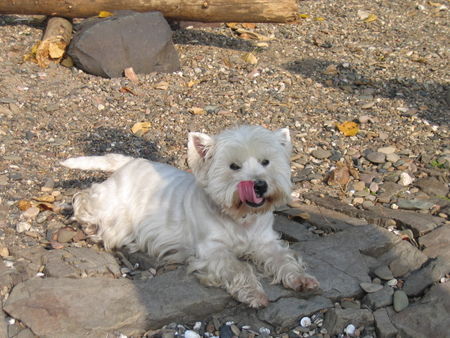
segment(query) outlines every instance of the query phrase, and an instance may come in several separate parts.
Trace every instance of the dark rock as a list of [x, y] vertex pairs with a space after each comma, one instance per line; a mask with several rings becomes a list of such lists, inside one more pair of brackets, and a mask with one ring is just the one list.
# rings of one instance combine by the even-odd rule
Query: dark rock
[[222, 325], [219, 330], [219, 336], [222, 338], [232, 338], [234, 335], [230, 326], [231, 325]]
[[399, 198], [397, 202], [397, 204], [401, 209], [412, 210], [427, 210], [431, 208], [432, 208], [435, 203], [431, 200], [421, 199], [414, 199], [410, 200], [401, 198]]
[[383, 289], [374, 293], [368, 294], [363, 298], [362, 303], [362, 304], [366, 305], [373, 310], [375, 310], [382, 307], [388, 306], [392, 304], [394, 291], [393, 288], [389, 287], [390, 286], [385, 286]]
[[419, 238], [419, 244], [424, 248], [423, 253], [429, 257], [435, 258], [436, 257], [441, 256], [445, 258], [450, 261], [450, 226], [444, 225]]
[[397, 290], [394, 292], [393, 301], [393, 307], [396, 312], [400, 312], [407, 308], [409, 304], [408, 296], [406, 294], [403, 290]]
[[98, 252], [92, 249], [86, 248], [75, 248], [73, 247], [60, 250], [52, 250], [45, 255], [43, 259], [45, 266], [45, 273], [50, 277], [71, 278], [94, 277], [110, 277], [112, 278], [121, 276], [120, 267], [115, 259], [110, 253], [102, 252]]
[[76, 66], [88, 73], [104, 77], [121, 77], [125, 68], [132, 67], [135, 73], [166, 72], [178, 71], [180, 67], [177, 53], [171, 40], [172, 32], [169, 25], [160, 12], [152, 12], [140, 13], [129, 11], [119, 11], [114, 15], [107, 18], [97, 18], [86, 20], [81, 24], [70, 45], [68, 53], [73, 59]]
[[327, 329], [329, 335], [335, 335], [343, 332], [344, 328], [349, 324], [353, 324], [357, 327], [362, 326], [371, 326], [374, 322], [374, 318], [371, 311], [366, 309], [340, 309], [334, 308], [326, 312], [323, 327]]
[[[171, 322], [188, 322], [221, 311], [232, 298], [224, 291], [217, 288], [208, 288], [199, 284], [195, 277], [186, 275], [185, 269], [178, 269], [145, 281], [131, 281], [126, 279], [94, 278], [77, 279], [63, 278], [32, 279], [16, 286], [11, 293], [4, 307], [7, 313], [25, 323], [37, 336], [105, 336], [109, 333], [118, 331], [127, 335], [140, 335], [150, 328], [156, 329]], [[107, 311], [99, 311], [99, 304]]]
[[382, 338], [395, 338], [397, 334], [398, 331], [392, 323], [385, 308], [380, 308], [373, 313], [374, 319], [375, 321], [377, 337]]
[[388, 308], [388, 314], [394, 324], [402, 337], [411, 337], [415, 338], [430, 337], [448, 337], [449, 329], [450, 297], [450, 282], [434, 285], [427, 294], [418, 302], [412, 305], [397, 314], [392, 308]]
[[321, 296], [315, 296], [308, 299], [288, 298], [283, 298], [272, 304], [266, 308], [258, 311], [258, 318], [261, 320], [281, 329], [289, 328], [295, 325], [299, 318], [310, 315], [320, 310], [333, 307], [330, 300]]
[[416, 181], [415, 185], [421, 189], [422, 191], [431, 196], [445, 196], [449, 193], [449, 188], [447, 184], [438, 180], [437, 178], [431, 177], [426, 177], [428, 178], [423, 178]]
[[275, 216], [274, 228], [275, 230], [285, 235], [288, 239], [292, 239], [296, 241], [304, 241], [313, 239], [319, 237], [313, 234], [312, 232], [308, 230], [306, 224], [298, 222], [291, 220], [284, 216]]
[[403, 287], [403, 289], [408, 296], [416, 296], [420, 294], [429, 286], [440, 279], [443, 276], [450, 272], [450, 260], [443, 257], [439, 257], [431, 261], [426, 265], [419, 270], [412, 272], [407, 278]]

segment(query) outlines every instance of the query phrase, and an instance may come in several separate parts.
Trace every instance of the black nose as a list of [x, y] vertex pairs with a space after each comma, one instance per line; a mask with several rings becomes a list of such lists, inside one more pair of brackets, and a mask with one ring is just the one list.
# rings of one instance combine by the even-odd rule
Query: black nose
[[259, 194], [260, 198], [267, 190], [268, 186], [266, 182], [267, 181], [261, 180], [256, 180], [254, 183], [254, 190], [258, 196]]

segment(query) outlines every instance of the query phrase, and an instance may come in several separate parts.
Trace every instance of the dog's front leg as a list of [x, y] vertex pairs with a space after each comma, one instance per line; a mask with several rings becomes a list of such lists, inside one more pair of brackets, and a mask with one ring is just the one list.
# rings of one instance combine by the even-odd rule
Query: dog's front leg
[[223, 287], [235, 298], [239, 301], [247, 304], [252, 307], [256, 308], [265, 307], [268, 303], [268, 299], [250, 264], [239, 260], [238, 258], [225, 247], [216, 247], [214, 252], [204, 253], [199, 257], [192, 258], [189, 263], [189, 271], [195, 273], [196, 277], [204, 284], [210, 286]]
[[271, 240], [273, 241], [257, 244], [255, 246], [252, 257], [256, 265], [262, 269], [266, 275], [273, 277], [273, 283], [282, 283], [286, 288], [290, 288], [299, 291], [306, 291], [315, 289], [319, 287], [319, 282], [312, 276], [306, 273], [304, 265], [301, 259], [296, 252], [283, 245], [280, 240]]

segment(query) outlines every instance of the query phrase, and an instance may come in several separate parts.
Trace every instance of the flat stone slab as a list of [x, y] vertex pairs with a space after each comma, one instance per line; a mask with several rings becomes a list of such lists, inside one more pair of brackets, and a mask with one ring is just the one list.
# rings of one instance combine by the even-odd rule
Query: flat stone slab
[[450, 282], [434, 285], [423, 299], [416, 303], [411, 305], [397, 314], [392, 308], [388, 308], [388, 313], [393, 323], [397, 328], [401, 336], [414, 338], [431, 337], [449, 337], [449, 324], [450, 302]]
[[266, 308], [258, 311], [257, 315], [259, 319], [281, 329], [288, 328], [296, 325], [296, 324], [300, 317], [308, 316], [323, 309], [330, 308], [333, 306], [332, 302], [327, 298], [320, 296], [315, 296], [308, 299], [288, 298], [283, 298], [272, 304]]
[[450, 225], [444, 225], [419, 238], [419, 244], [424, 247], [423, 253], [429, 257], [435, 258], [436, 257], [441, 256], [450, 261]]
[[185, 269], [179, 269], [145, 281], [131, 281], [127, 279], [95, 278], [76, 279], [60, 278], [32, 279], [18, 285], [13, 289], [4, 307], [5, 311], [13, 317], [22, 321], [38, 336], [59, 337], [76, 337], [85, 336], [92, 337], [105, 336], [109, 333], [119, 332], [129, 336], [143, 334], [146, 330], [159, 328], [173, 321], [186, 322], [202, 319], [206, 316], [223, 310], [231, 298], [226, 292], [220, 289], [203, 287], [194, 277], [186, 275]]

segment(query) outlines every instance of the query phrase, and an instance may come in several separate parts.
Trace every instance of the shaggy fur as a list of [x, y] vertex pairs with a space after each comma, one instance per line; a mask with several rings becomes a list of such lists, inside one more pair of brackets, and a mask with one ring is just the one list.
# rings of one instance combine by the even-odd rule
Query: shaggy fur
[[[186, 262], [190, 271], [204, 284], [224, 288], [237, 299], [254, 307], [267, 306], [268, 300], [251, 264], [250, 260], [266, 275], [272, 277], [274, 282], [296, 290], [313, 289], [318, 287], [318, 281], [313, 277], [305, 274], [302, 260], [280, 240], [278, 234], [272, 229], [274, 208], [287, 202], [291, 193], [290, 165], [291, 143], [288, 129], [281, 129], [273, 132], [258, 126], [244, 126], [236, 129], [227, 130], [213, 137], [200, 133], [190, 133], [188, 144], [188, 161], [193, 174], [182, 171], [168, 165], [116, 154], [100, 156], [71, 158], [61, 163], [65, 166], [74, 169], [110, 171], [114, 172], [104, 183], [96, 184], [74, 196], [74, 217], [90, 229], [94, 228], [108, 250], [125, 246], [133, 250], [142, 250], [168, 262]], [[254, 191], [247, 192], [241, 187], [245, 184], [254, 187]], [[257, 189], [258, 181], [263, 187]]]

